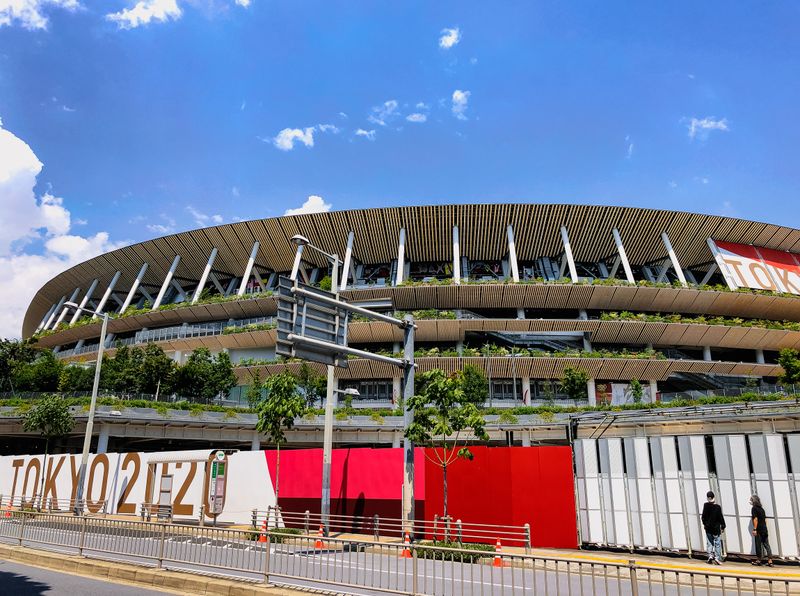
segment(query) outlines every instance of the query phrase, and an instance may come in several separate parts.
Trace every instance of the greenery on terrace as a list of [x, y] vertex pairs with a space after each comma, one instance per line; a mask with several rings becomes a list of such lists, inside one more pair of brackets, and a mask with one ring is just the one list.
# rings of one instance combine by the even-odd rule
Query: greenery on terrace
[[687, 316], [679, 314], [643, 313], [635, 313], [627, 311], [619, 312], [602, 312], [599, 319], [606, 321], [634, 321], [691, 324], [714, 325], [736, 327], [752, 327], [777, 330], [800, 331], [800, 322], [790, 321], [775, 321], [760, 319], [746, 319], [735, 317], [711, 316]]
[[[500, 285], [510, 284], [553, 285], [583, 285], [663, 288], [670, 288], [683, 289], [682, 284], [677, 280], [671, 283], [667, 282], [653, 282], [646, 280], [641, 280], [631, 283], [619, 278], [595, 279], [581, 279], [574, 283], [568, 277], [550, 280], [539, 277], [513, 282], [509, 277], [495, 279], [472, 279], [462, 280], [460, 285]], [[710, 291], [757, 294], [797, 298], [795, 294], [766, 290], [746, 288], [739, 288], [733, 291], [726, 284], [708, 284], [704, 285], [689, 285], [688, 289]], [[444, 286], [455, 285], [452, 278], [445, 279], [417, 280], [406, 280], [402, 282], [401, 286]]]
[[[651, 403], [633, 403], [618, 405], [576, 406], [555, 403], [535, 406], [519, 406], [510, 408], [478, 407], [483, 416], [499, 416], [501, 423], [515, 423], [517, 416], [538, 416], [545, 421], [552, 421], [555, 414], [575, 414], [587, 412], [608, 412], [638, 410], [655, 410], [668, 408], [693, 407], [712, 405], [745, 404], [759, 402], [773, 402], [777, 404], [800, 403], [800, 393], [786, 394], [759, 394], [754, 392], [733, 396], [716, 396]], [[195, 415], [205, 412], [216, 412], [225, 413], [227, 418], [233, 418], [240, 414], [256, 414], [255, 409], [198, 403], [186, 401], [170, 402], [138, 399], [130, 400], [106, 397], [98, 399], [98, 405], [112, 407], [117, 410], [129, 408], [147, 408], [155, 410], [162, 415], [168, 415], [170, 410], [183, 412], [187, 411]], [[355, 408], [350, 405], [335, 409], [336, 420], [343, 421], [353, 416], [368, 417], [379, 423], [384, 422], [386, 417], [403, 417], [402, 408]], [[0, 400], [0, 408], [12, 408], [0, 415], [9, 416], [22, 416], [38, 403], [39, 399], [7, 398]], [[88, 412], [90, 397], [72, 398], [62, 398], [65, 404]], [[309, 420], [324, 415], [324, 408], [307, 408], [305, 418]]]
[[[224, 296], [220, 294], [211, 294], [206, 291], [202, 292], [199, 301], [194, 304], [189, 300], [177, 303], [163, 304], [153, 311], [150, 301], [145, 301], [141, 308], [129, 308], [122, 314], [109, 312], [109, 319], [120, 319], [153, 312], [160, 312], [185, 308], [193, 306], [207, 305], [252, 300], [268, 297], [272, 295], [271, 291], [252, 294]], [[61, 322], [56, 328], [36, 333], [35, 337], [46, 337], [58, 332], [100, 322], [90, 317], [84, 317], [72, 324]]]

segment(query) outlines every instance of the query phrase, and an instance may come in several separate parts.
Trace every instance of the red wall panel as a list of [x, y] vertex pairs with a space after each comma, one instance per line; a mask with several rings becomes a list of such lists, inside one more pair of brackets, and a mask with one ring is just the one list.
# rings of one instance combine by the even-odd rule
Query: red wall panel
[[[532, 542], [535, 547], [577, 548], [577, 536], [571, 449], [567, 447], [517, 447], [505, 448], [473, 447], [473, 461], [458, 460], [448, 468], [448, 511], [451, 517], [465, 522], [521, 526], [528, 522], [531, 526]], [[443, 515], [443, 488], [441, 467], [432, 462], [437, 460], [431, 448], [426, 461], [426, 519], [431, 520], [435, 514]]]

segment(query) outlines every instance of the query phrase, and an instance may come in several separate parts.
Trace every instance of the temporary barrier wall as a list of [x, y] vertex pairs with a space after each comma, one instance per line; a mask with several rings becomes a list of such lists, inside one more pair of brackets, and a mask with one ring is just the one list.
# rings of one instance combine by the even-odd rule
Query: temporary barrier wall
[[[175, 518], [199, 518], [200, 507], [207, 499], [206, 471], [212, 450], [174, 452], [146, 453], [141, 452], [94, 454], [89, 458], [84, 489], [86, 507], [91, 513], [126, 514], [139, 514], [143, 503], [156, 503], [162, 476], [172, 475], [172, 509]], [[0, 493], [7, 504], [9, 497], [47, 508], [67, 510], [76, 497], [79, 477], [80, 455], [57, 454], [48, 456], [43, 477], [43, 455], [0, 457]], [[248, 523], [250, 519], [250, 512], [257, 503], [261, 509], [275, 504], [275, 498], [267, 467], [260, 452], [237, 452], [229, 455], [224, 509], [218, 520], [224, 522]], [[159, 463], [149, 465], [150, 459], [158, 459]]]
[[771, 545], [777, 557], [798, 558], [798, 491], [800, 487], [791, 470], [800, 465], [800, 435], [754, 434], [752, 435], [676, 436], [582, 439], [575, 441], [576, 479], [581, 541], [588, 544], [673, 551], [701, 551], [705, 549], [705, 538], [700, 515], [708, 490], [714, 491], [723, 510], [727, 525], [724, 541], [728, 552], [742, 554], [754, 553], [749, 497], [758, 493], [765, 508]]

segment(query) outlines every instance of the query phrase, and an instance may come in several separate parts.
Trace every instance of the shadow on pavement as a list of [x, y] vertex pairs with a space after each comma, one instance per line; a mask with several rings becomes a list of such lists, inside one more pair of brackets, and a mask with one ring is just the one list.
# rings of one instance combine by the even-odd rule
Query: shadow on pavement
[[16, 573], [3, 571], [0, 568], [0, 593], [9, 595], [20, 596], [33, 596], [45, 594], [50, 592], [52, 586], [48, 584], [33, 580], [25, 576]]

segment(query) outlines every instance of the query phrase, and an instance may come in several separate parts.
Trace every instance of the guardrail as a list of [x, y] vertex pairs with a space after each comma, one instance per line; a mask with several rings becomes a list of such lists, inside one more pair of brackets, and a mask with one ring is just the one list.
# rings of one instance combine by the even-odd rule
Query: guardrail
[[283, 527], [300, 529], [307, 534], [312, 534], [321, 529], [326, 537], [332, 533], [363, 534], [371, 537], [377, 541], [384, 537], [402, 538], [407, 531], [412, 538], [417, 537], [446, 542], [471, 543], [493, 543], [498, 539], [509, 545], [524, 547], [528, 553], [531, 548], [531, 529], [529, 523], [522, 526], [484, 524], [471, 523], [449, 517], [434, 516], [434, 520], [415, 520], [412, 524], [401, 519], [382, 517], [377, 514], [370, 516], [361, 516], [330, 514], [326, 525], [320, 513], [284, 511], [280, 508], [271, 506], [266, 511], [252, 510], [251, 523], [254, 528], [271, 530]]
[[702, 571], [653, 565], [582, 560], [568, 557], [519, 554], [485, 547], [481, 550], [443, 547], [435, 544], [386, 542], [287, 534], [287, 530], [256, 531], [190, 527], [159, 523], [12, 511], [0, 516], [0, 542], [49, 549], [71, 554], [213, 574], [248, 580], [273, 581], [295, 586], [344, 588], [391, 594], [441, 596], [543, 594], [684, 594], [731, 595], [754, 594], [787, 595], [800, 593], [800, 580], [789, 577], [738, 574], [719, 570]]
[[22, 496], [5, 496], [0, 493], [0, 515], [10, 510], [17, 509], [24, 511], [32, 511], [57, 513], [62, 512], [73, 512], [76, 508], [76, 504], [81, 503], [80, 511], [87, 511], [91, 514], [107, 515], [108, 509], [108, 500], [91, 501], [81, 500], [80, 502], [73, 498], [67, 499], [59, 499], [51, 497], [42, 498], [40, 495], [35, 495], [29, 499]]

